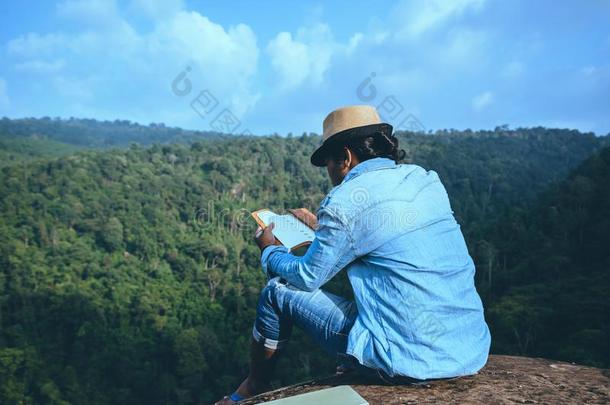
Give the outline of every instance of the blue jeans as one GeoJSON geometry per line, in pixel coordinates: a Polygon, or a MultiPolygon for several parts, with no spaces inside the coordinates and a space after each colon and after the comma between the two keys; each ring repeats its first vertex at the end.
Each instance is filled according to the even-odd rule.
{"type": "Polygon", "coordinates": [[[399,376],[391,377],[381,370],[372,369],[360,364],[355,357],[346,354],[348,334],[358,314],[357,306],[355,302],[320,289],[309,292],[295,288],[279,277],[273,277],[262,290],[257,307],[257,314],[253,327],[253,337],[258,342],[262,342],[266,348],[279,349],[286,345],[292,333],[292,329],[295,324],[301,328],[331,355],[336,355],[343,358],[345,363],[356,371],[363,375],[372,377],[382,384],[412,384],[422,381],[407,377],[399,376]]]}
{"type": "Polygon", "coordinates": [[[346,353],[347,347],[347,340],[349,332],[357,316],[357,306],[354,302],[320,289],[310,292],[297,289],[279,277],[273,277],[262,290],[257,307],[257,314],[253,328],[253,336],[256,341],[262,342],[266,348],[277,349],[283,347],[288,341],[292,333],[294,323],[301,328],[329,353],[333,355],[346,353]]]}

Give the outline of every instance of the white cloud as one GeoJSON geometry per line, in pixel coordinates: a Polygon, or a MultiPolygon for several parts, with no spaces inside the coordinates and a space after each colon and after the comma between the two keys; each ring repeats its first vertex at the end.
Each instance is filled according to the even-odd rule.
{"type": "Polygon", "coordinates": [[[183,0],[132,0],[128,7],[129,12],[133,14],[147,17],[156,20],[171,16],[184,9],[183,0]]]}
{"type": "Polygon", "coordinates": [[[365,40],[365,34],[356,31],[345,43],[336,41],[329,26],[323,23],[316,23],[312,25],[299,28],[294,36],[291,32],[280,32],[267,44],[266,52],[270,59],[272,67],[279,75],[279,87],[283,90],[293,89],[305,83],[316,86],[322,83],[327,72],[331,67],[333,59],[351,55],[359,49],[365,40]]]}
{"type": "Polygon", "coordinates": [[[92,76],[83,78],[57,76],[52,79],[53,86],[57,94],[73,103],[78,104],[85,103],[94,100],[94,92],[96,88],[96,78],[92,76]]]}
{"type": "Polygon", "coordinates": [[[437,61],[441,63],[445,69],[449,68],[454,72],[464,67],[470,69],[473,65],[479,67],[486,63],[486,48],[489,42],[487,35],[484,31],[478,31],[460,27],[448,31],[446,38],[446,42],[441,42],[435,47],[430,47],[435,50],[437,61]]]}
{"type": "Polygon", "coordinates": [[[61,59],[57,59],[52,61],[46,61],[35,59],[36,60],[31,60],[21,63],[15,64],[15,69],[21,71],[25,71],[37,73],[50,73],[59,71],[63,69],[65,65],[65,61],[61,59]]]}
{"type": "MultiPolygon", "coordinates": [[[[254,76],[257,70],[259,51],[255,34],[248,25],[242,24],[225,28],[197,12],[179,10],[181,2],[152,2],[134,1],[129,7],[156,18],[149,32],[139,32],[123,17],[113,1],[90,0],[86,1],[64,1],[57,6],[57,13],[62,17],[85,23],[81,30],[69,35],[57,32],[44,35],[32,33],[10,40],[6,46],[15,69],[30,73],[47,73],[46,84],[65,100],[62,104],[75,103],[83,107],[103,109],[99,95],[105,95],[107,99],[125,100],[126,91],[132,101],[129,106],[133,111],[155,103],[159,97],[174,97],[168,89],[175,76],[188,65],[192,68],[193,94],[207,88],[218,98],[223,107],[227,107],[240,116],[257,102],[259,95],[252,90],[254,76]],[[89,26],[85,22],[98,15],[103,22],[89,26]]],[[[122,111],[123,116],[131,111],[122,111]]],[[[188,103],[181,108],[188,108],[188,103]]]]}
{"type": "Polygon", "coordinates": [[[501,72],[501,76],[505,78],[511,79],[516,78],[522,75],[525,71],[525,63],[518,61],[513,61],[504,66],[501,72]]]}
{"type": "Polygon", "coordinates": [[[472,106],[475,111],[480,111],[489,106],[494,100],[494,95],[493,93],[489,91],[485,91],[485,92],[479,94],[472,98],[472,106]]]}
{"type": "Polygon", "coordinates": [[[152,61],[167,60],[176,68],[178,63],[194,62],[203,75],[202,80],[216,92],[231,100],[236,114],[241,114],[256,102],[258,95],[251,92],[250,87],[251,81],[257,70],[259,51],[255,35],[251,28],[243,23],[225,30],[222,26],[211,21],[206,17],[196,12],[181,11],[168,20],[161,22],[146,41],[148,52],[147,58],[152,61]]]}
{"type": "Polygon", "coordinates": [[[54,53],[62,48],[68,39],[64,34],[52,34],[42,35],[35,33],[30,33],[10,40],[7,44],[7,48],[9,55],[13,55],[25,58],[32,57],[32,58],[46,56],[54,53]]]}
{"type": "Polygon", "coordinates": [[[0,110],[7,110],[10,105],[10,101],[8,95],[6,81],[2,78],[0,78],[0,110]]]}
{"type": "Polygon", "coordinates": [[[349,41],[347,45],[346,52],[349,54],[356,50],[363,40],[364,38],[364,34],[360,32],[357,32],[351,36],[349,41]]]}
{"type": "MultiPolygon", "coordinates": [[[[345,40],[337,40],[326,24],[309,25],[308,31],[301,30],[280,33],[268,43],[266,50],[277,78],[274,85],[285,91],[299,89],[290,96],[300,99],[298,104],[314,117],[319,110],[356,102],[364,102],[355,90],[372,71],[376,74],[370,85],[376,95],[365,102],[378,105],[388,96],[394,96],[400,105],[401,114],[394,120],[400,123],[408,113],[423,116],[424,106],[431,94],[445,91],[444,87],[456,80],[461,82],[478,75],[489,66],[490,37],[482,28],[468,26],[461,18],[472,12],[479,12],[485,0],[458,0],[454,2],[433,0],[429,3],[421,1],[402,2],[397,9],[389,10],[388,18],[373,17],[361,32],[354,32],[345,40]],[[318,35],[315,41],[310,39],[314,26],[318,35]],[[312,103],[304,101],[317,100],[312,103]]],[[[294,117],[293,123],[306,118],[294,117]]],[[[275,97],[287,97],[282,92],[275,97]]],[[[317,121],[311,127],[320,125],[317,121]]]]}
{"type": "Polygon", "coordinates": [[[486,0],[421,0],[419,1],[403,1],[398,5],[393,13],[395,19],[394,23],[398,28],[395,33],[396,37],[400,39],[407,39],[416,38],[427,32],[437,28],[451,18],[458,16],[470,9],[475,10],[479,10],[486,0]]]}
{"type": "Polygon", "coordinates": [[[138,33],[125,21],[121,20],[113,26],[112,30],[98,29],[86,29],[73,35],[67,35],[60,32],[41,35],[37,33],[29,33],[10,40],[6,46],[10,55],[25,62],[46,58],[51,59],[61,59],[65,61],[71,60],[62,56],[70,56],[80,61],[95,60],[95,67],[101,61],[110,60],[118,54],[137,49],[140,39],[138,33]]]}
{"type": "Polygon", "coordinates": [[[226,30],[219,24],[212,22],[206,17],[196,12],[179,12],[170,19],[159,24],[156,29],[145,41],[152,57],[175,56],[183,59],[187,58],[196,62],[207,72],[215,75],[218,80],[227,75],[232,83],[241,76],[250,76],[255,72],[258,55],[255,33],[246,24],[240,24],[226,30]]]}
{"type": "Polygon", "coordinates": [[[74,20],[81,24],[85,24],[90,28],[112,27],[113,25],[120,24],[121,20],[117,6],[114,0],[65,0],[57,4],[56,9],[57,15],[64,18],[74,20]]]}
{"type": "MultiPolygon", "coordinates": [[[[281,82],[280,86],[285,89],[294,88],[309,80],[312,84],[318,84],[322,82],[324,74],[330,65],[331,58],[337,47],[330,29],[327,24],[317,24],[311,27],[299,29],[294,38],[290,32],[281,32],[267,44],[267,52],[271,58],[272,67],[279,73],[281,82]]],[[[356,38],[350,43],[356,47],[359,40],[356,38]]]]}
{"type": "Polygon", "coordinates": [[[474,28],[460,21],[458,17],[468,11],[479,12],[484,4],[484,0],[459,0],[455,2],[434,0],[424,3],[416,1],[402,2],[391,13],[387,20],[372,19],[367,30],[359,39],[356,51],[352,52],[357,55],[347,63],[359,60],[359,66],[366,65],[380,74],[378,78],[404,75],[410,82],[418,87],[434,86],[442,81],[476,75],[485,70],[492,62],[489,58],[492,42],[489,33],[481,28],[474,28]],[[415,72],[419,82],[418,84],[410,80],[415,72]],[[422,39],[424,33],[434,34],[422,39]]]}

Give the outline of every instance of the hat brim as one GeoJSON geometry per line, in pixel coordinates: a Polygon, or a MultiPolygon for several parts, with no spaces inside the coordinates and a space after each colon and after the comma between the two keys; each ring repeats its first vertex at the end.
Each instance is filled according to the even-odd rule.
{"type": "Polygon", "coordinates": [[[318,167],[322,167],[326,165],[326,158],[328,153],[332,147],[347,140],[362,137],[369,136],[377,132],[382,132],[391,137],[393,128],[392,125],[385,123],[377,123],[379,124],[374,124],[351,128],[339,132],[331,136],[322,143],[312,154],[310,160],[311,164],[318,167]]]}

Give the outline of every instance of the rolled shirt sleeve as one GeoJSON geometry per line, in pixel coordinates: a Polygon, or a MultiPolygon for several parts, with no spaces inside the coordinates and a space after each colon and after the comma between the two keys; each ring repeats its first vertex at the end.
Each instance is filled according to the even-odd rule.
{"type": "Polygon", "coordinates": [[[295,287],[305,291],[313,291],[327,282],[337,273],[355,259],[353,241],[350,233],[345,225],[331,209],[323,208],[318,211],[318,227],[315,233],[315,237],[304,256],[298,257],[289,253],[287,248],[283,246],[269,246],[264,249],[261,256],[261,263],[263,270],[268,277],[272,274],[284,278],[287,282],[295,287]]]}
{"type": "Polygon", "coordinates": [[[267,276],[268,280],[273,277],[273,272],[270,272],[268,268],[270,255],[277,252],[282,253],[289,253],[289,249],[282,245],[270,245],[265,247],[261,254],[261,263],[263,271],[267,276]]]}

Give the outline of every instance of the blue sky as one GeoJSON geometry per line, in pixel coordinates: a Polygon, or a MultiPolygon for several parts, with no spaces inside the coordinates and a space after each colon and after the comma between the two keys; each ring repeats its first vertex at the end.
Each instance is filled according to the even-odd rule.
{"type": "Polygon", "coordinates": [[[574,128],[601,134],[610,133],[610,1],[525,1],[473,0],[288,2],[272,1],[66,0],[56,1],[25,1],[0,3],[0,117],[50,116],[125,119],[147,124],[152,122],[192,129],[223,129],[229,132],[254,134],[320,132],[322,120],[330,110],[345,105],[367,103],[377,105],[383,118],[399,128],[419,125],[428,130],[448,128],[492,129],[498,125],[574,128]]]}

